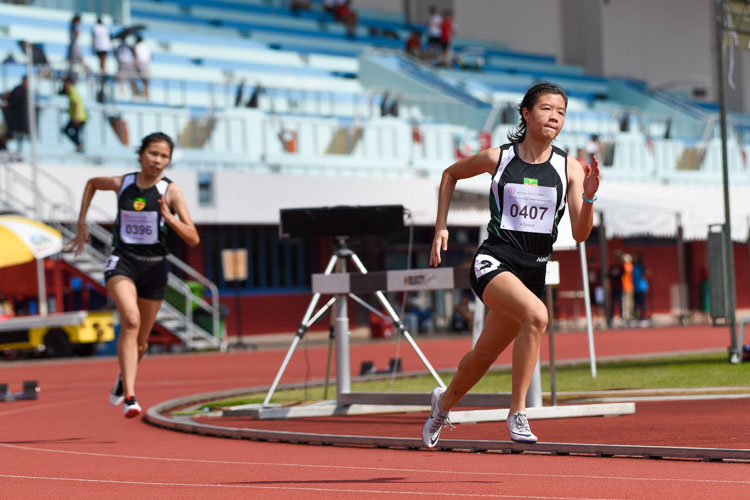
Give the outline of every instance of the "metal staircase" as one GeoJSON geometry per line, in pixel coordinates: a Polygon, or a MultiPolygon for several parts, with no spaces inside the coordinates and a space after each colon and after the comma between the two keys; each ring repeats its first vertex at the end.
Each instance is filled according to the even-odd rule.
{"type": "MultiPolygon", "coordinates": [[[[226,349],[226,342],[220,316],[219,294],[216,285],[190,266],[173,255],[167,255],[173,270],[178,270],[184,276],[203,285],[210,295],[209,302],[194,295],[187,283],[173,272],[168,273],[168,296],[172,298],[171,302],[164,300],[156,319],[155,329],[162,329],[178,338],[187,350],[226,349]]],[[[55,202],[41,193],[36,196],[31,175],[24,175],[26,170],[18,164],[11,164],[7,157],[0,157],[0,209],[15,212],[46,221],[60,230],[65,240],[74,238],[77,215],[74,198],[70,190],[51,175],[39,167],[36,172],[37,180],[43,180],[46,187],[51,181],[59,190],[55,202]]],[[[83,253],[77,256],[72,252],[63,252],[58,256],[87,279],[104,289],[104,263],[111,250],[112,234],[98,223],[88,223],[90,241],[83,253]]],[[[100,214],[100,218],[111,218],[111,216],[100,214]]],[[[90,212],[97,212],[92,205],[90,212]]]]}

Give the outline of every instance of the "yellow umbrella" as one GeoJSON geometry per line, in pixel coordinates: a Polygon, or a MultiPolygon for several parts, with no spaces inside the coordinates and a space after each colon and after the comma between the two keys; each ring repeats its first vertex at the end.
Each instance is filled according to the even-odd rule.
{"type": "Polygon", "coordinates": [[[46,314],[47,310],[46,303],[46,290],[44,279],[43,258],[62,251],[63,243],[61,232],[45,224],[18,215],[0,215],[0,267],[5,267],[25,263],[36,259],[39,288],[39,310],[41,314],[46,314]]]}

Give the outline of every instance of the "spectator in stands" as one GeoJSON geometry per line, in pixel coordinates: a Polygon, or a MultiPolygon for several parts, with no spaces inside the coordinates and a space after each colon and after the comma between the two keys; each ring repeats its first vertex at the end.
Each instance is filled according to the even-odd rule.
{"type": "Polygon", "coordinates": [[[259,108],[259,100],[260,96],[265,90],[263,86],[258,82],[255,86],[246,104],[246,108],[259,108]]]}
{"type": "Polygon", "coordinates": [[[346,33],[348,37],[355,37],[358,24],[358,15],[352,8],[352,0],[336,0],[336,4],[334,12],[334,18],[337,22],[341,22],[346,28],[346,33]]]}
{"type": "Polygon", "coordinates": [[[622,315],[624,321],[628,322],[633,319],[634,307],[633,264],[632,255],[626,252],[623,256],[622,293],[623,291],[622,315]]]}
{"type": "Polygon", "coordinates": [[[133,97],[137,96],[138,92],[136,81],[137,72],[135,66],[135,56],[132,48],[127,43],[126,38],[123,38],[120,44],[115,51],[115,55],[118,65],[117,77],[121,94],[125,92],[125,81],[129,81],[133,97]]]}
{"type": "Polygon", "coordinates": [[[594,156],[600,157],[601,151],[601,144],[599,138],[597,134],[592,134],[587,141],[585,145],[585,150],[589,160],[594,156]]]}
{"type": "Polygon", "coordinates": [[[135,66],[142,83],[142,93],[146,101],[149,101],[149,84],[150,76],[151,48],[143,41],[142,37],[137,36],[133,49],[135,60],[135,66]]]}
{"type": "Polygon", "coordinates": [[[63,129],[63,133],[75,144],[77,152],[84,152],[84,144],[81,137],[81,133],[86,123],[88,117],[81,97],[74,84],[73,75],[68,75],[63,78],[63,93],[68,96],[69,104],[69,120],[67,124],[63,129]]]}
{"type": "Polygon", "coordinates": [[[624,271],[623,266],[623,252],[617,249],[614,254],[613,264],[609,267],[607,275],[610,291],[610,298],[607,310],[607,324],[611,329],[613,326],[613,320],[615,313],[615,308],[622,319],[623,315],[622,292],[622,276],[624,271]]]}
{"type": "Polygon", "coordinates": [[[240,107],[242,104],[244,93],[244,92],[245,81],[243,77],[237,85],[235,95],[235,107],[240,107]]]}
{"type": "Polygon", "coordinates": [[[81,16],[77,13],[72,19],[69,28],[69,46],[67,55],[68,65],[68,73],[73,74],[76,64],[80,64],[84,69],[84,70],[87,75],[91,72],[84,61],[79,43],[81,16]]]}
{"type": "Polygon", "coordinates": [[[667,118],[667,120],[665,124],[664,139],[668,140],[671,139],[672,121],[672,120],[671,116],[667,118]]]}
{"type": "Polygon", "coordinates": [[[290,11],[294,14],[298,14],[302,10],[311,10],[311,4],[309,0],[291,0],[289,4],[290,11]]]}
{"type": "Polygon", "coordinates": [[[415,58],[422,59],[424,55],[424,50],[422,44],[422,35],[420,30],[414,29],[411,33],[409,37],[405,42],[404,51],[408,54],[415,58]]]}
{"type": "Polygon", "coordinates": [[[648,270],[644,267],[642,257],[640,253],[633,254],[633,279],[634,315],[640,322],[641,326],[647,326],[648,322],[646,310],[646,293],[649,287],[647,278],[648,270]]]}
{"type": "Polygon", "coordinates": [[[6,128],[5,132],[0,139],[0,150],[6,150],[8,142],[15,137],[22,135],[28,135],[29,131],[28,94],[28,81],[26,75],[21,80],[20,84],[2,96],[3,104],[3,111],[6,128]]]}
{"type": "Polygon", "coordinates": [[[398,96],[392,97],[389,90],[386,90],[383,95],[380,105],[380,112],[382,117],[390,116],[399,117],[399,100],[398,96]]]}
{"type": "Polygon", "coordinates": [[[155,133],[144,137],[137,153],[141,171],[121,176],[95,177],[88,180],[83,194],[76,235],[66,246],[66,251],[75,251],[77,256],[86,248],[89,238],[85,219],[96,190],[117,192],[117,214],[114,225],[113,251],[105,263],[106,288],[117,308],[121,322],[117,345],[120,372],[109,396],[109,403],[116,406],[124,402],[124,417],[132,418],[141,414],[141,407],[136,400],[135,386],[138,363],[147,352],[149,336],[167,289],[167,274],[168,232],[170,228],[192,248],[199,244],[199,236],[190,216],[183,193],[176,184],[163,177],[163,172],[171,161],[174,144],[170,137],[162,133],[155,133]]]}
{"type": "Polygon", "coordinates": [[[2,291],[0,291],[0,321],[10,318],[14,315],[13,303],[6,297],[2,291]]]}
{"type": "Polygon", "coordinates": [[[322,5],[322,7],[323,11],[328,13],[334,16],[336,10],[337,4],[337,0],[323,0],[322,5]]]}
{"type": "Polygon", "coordinates": [[[576,158],[580,163],[584,164],[587,160],[587,156],[583,147],[578,147],[576,151],[576,158]]]}
{"type": "Polygon", "coordinates": [[[472,293],[468,290],[463,290],[459,304],[455,308],[452,320],[452,329],[455,331],[466,331],[472,328],[474,317],[474,304],[472,300],[472,293]]]}
{"type": "Polygon", "coordinates": [[[443,12],[441,28],[441,38],[442,58],[441,65],[449,67],[452,65],[452,46],[451,44],[455,29],[452,11],[448,9],[443,12]]]}
{"type": "Polygon", "coordinates": [[[441,37],[442,35],[442,26],[443,20],[436,7],[433,5],[429,7],[429,14],[427,22],[427,33],[428,37],[427,46],[427,57],[433,61],[443,53],[441,37]]]}
{"type": "Polygon", "coordinates": [[[428,293],[420,292],[413,292],[408,294],[406,306],[404,310],[407,315],[412,315],[416,320],[416,329],[413,333],[417,334],[422,333],[428,333],[433,331],[433,311],[429,304],[429,297],[428,293]]]}
{"type": "Polygon", "coordinates": [[[601,270],[598,261],[595,257],[589,257],[587,269],[588,270],[589,292],[590,302],[592,309],[592,314],[596,316],[602,312],[604,303],[604,291],[601,276],[601,270]]]}
{"type": "Polygon", "coordinates": [[[103,79],[106,74],[106,63],[109,52],[112,50],[112,43],[109,28],[103,24],[101,17],[99,17],[92,29],[92,37],[93,51],[98,55],[100,66],[100,72],[103,79]]]}
{"type": "Polygon", "coordinates": [[[449,166],[443,173],[439,189],[435,230],[429,264],[436,267],[442,262],[441,253],[447,250],[449,234],[447,228],[448,211],[457,181],[487,174],[493,177],[489,197],[491,212],[487,240],[479,247],[469,271],[473,290],[489,309],[482,332],[473,349],[464,355],[448,388],[435,387],[431,395],[431,410],[422,432],[423,444],[430,448],[436,446],[443,425],[450,425],[450,410],[484,375],[500,354],[513,342],[512,395],[506,426],[513,441],[536,442],[537,438],[530,430],[525,412],[528,389],[539,356],[541,341],[546,329],[548,312],[543,301],[547,260],[557,233],[556,225],[567,205],[573,238],[578,242],[585,241],[591,232],[596,194],[599,188],[599,167],[597,158],[584,167],[574,158],[553,145],[564,125],[568,97],[562,87],[543,81],[528,90],[518,108],[521,120],[517,128],[508,134],[509,144],[480,151],[449,166]],[[544,220],[528,216],[532,197],[534,206],[549,216],[544,220]],[[534,179],[528,179],[529,165],[533,166],[534,179]],[[562,198],[562,189],[568,195],[562,198]]]}

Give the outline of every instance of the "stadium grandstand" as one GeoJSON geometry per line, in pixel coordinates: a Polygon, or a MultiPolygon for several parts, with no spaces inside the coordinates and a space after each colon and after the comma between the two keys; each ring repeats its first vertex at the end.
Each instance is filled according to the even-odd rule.
{"type": "MultiPolygon", "coordinates": [[[[177,146],[167,175],[181,185],[201,237],[201,245],[190,249],[175,238],[169,293],[151,341],[200,348],[216,347],[223,330],[230,337],[295,331],[310,299],[310,274],[322,271],[331,254],[332,237],[281,238],[278,215],[283,208],[402,204],[408,212],[407,228],[395,234],[356,236],[348,242],[370,270],[428,267],[441,173],[450,164],[487,147],[502,145],[518,121],[517,107],[527,88],[542,79],[561,85],[570,95],[564,128],[557,146],[582,159],[596,151],[603,167],[596,224],[587,245],[593,287],[605,293],[608,269],[619,252],[640,255],[649,271],[648,319],[704,321],[708,314],[708,225],[722,222],[722,153],[715,59],[709,49],[713,39],[710,2],[664,2],[669,8],[638,2],[559,1],[435,1],[455,12],[457,31],[448,60],[408,55],[403,46],[412,31],[424,32],[428,2],[354,0],[358,23],[354,28],[335,21],[318,0],[298,10],[285,0],[32,0],[0,3],[0,86],[5,110],[11,109],[11,92],[28,74],[34,103],[33,129],[12,132],[0,157],[0,210],[28,215],[58,227],[71,239],[86,179],[93,176],[124,174],[137,168],[135,149],[143,136],[158,131],[171,135],[177,146]],[[80,148],[61,132],[68,120],[69,100],[61,91],[61,77],[72,72],[88,115],[80,148]],[[151,52],[148,74],[122,72],[114,55],[121,44],[131,45],[138,36],[151,52]],[[115,44],[102,73],[90,33],[100,17],[115,44]],[[551,18],[539,20],[538,34],[513,27],[513,17],[532,19],[535,9],[548,9],[551,18]],[[69,60],[71,18],[80,13],[80,61],[69,60]],[[245,271],[239,280],[226,272],[227,250],[241,249],[245,271]],[[597,21],[581,31],[575,10],[593,6],[597,21]],[[637,55],[618,48],[618,40],[640,37],[637,55]],[[694,25],[703,52],[698,52],[680,29],[694,25]],[[637,27],[625,35],[617,19],[637,27]],[[692,70],[669,69],[673,60],[692,70]],[[589,43],[596,60],[581,53],[589,43]]],[[[46,261],[51,310],[106,307],[101,268],[110,243],[115,206],[112,196],[99,193],[89,214],[93,244],[83,259],[64,252],[46,261]]],[[[750,76],[750,61],[738,50],[733,61],[726,149],[731,187],[736,277],[750,274],[750,180],[747,153],[750,143],[750,104],[743,101],[742,81],[750,76]]],[[[452,240],[445,258],[447,266],[468,266],[487,220],[487,182],[459,184],[449,219],[452,240]]],[[[561,319],[576,320],[584,314],[579,254],[565,247],[554,253],[562,268],[555,310],[561,319]]],[[[3,296],[16,298],[17,313],[37,311],[37,287],[33,263],[0,269],[3,296]]],[[[429,317],[416,333],[448,330],[459,294],[435,290],[414,299],[429,317]]],[[[737,308],[750,308],[750,280],[737,279],[737,308]]],[[[359,310],[351,323],[368,327],[376,320],[359,310]]],[[[594,318],[604,326],[604,294],[594,318]]],[[[14,130],[7,117],[4,132],[14,130]]]]}

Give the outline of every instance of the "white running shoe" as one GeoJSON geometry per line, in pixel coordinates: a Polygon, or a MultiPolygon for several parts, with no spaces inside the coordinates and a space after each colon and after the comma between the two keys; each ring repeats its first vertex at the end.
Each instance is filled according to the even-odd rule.
{"type": "Polygon", "coordinates": [[[524,443],[537,443],[537,437],[531,432],[526,414],[521,412],[517,412],[508,416],[506,422],[506,427],[510,433],[511,440],[515,442],[524,443]]]}
{"type": "Polygon", "coordinates": [[[422,434],[422,439],[425,446],[432,449],[438,442],[441,431],[444,426],[448,426],[452,429],[455,428],[450,422],[450,411],[446,412],[441,409],[440,402],[442,396],[446,389],[439,387],[435,387],[431,394],[431,411],[429,416],[423,427],[422,434]]]}
{"type": "Polygon", "coordinates": [[[134,396],[130,396],[129,398],[125,398],[124,403],[124,416],[127,418],[132,418],[136,417],[141,414],[142,408],[137,402],[134,396]]]}
{"type": "Polygon", "coordinates": [[[118,374],[116,381],[109,394],[109,401],[111,405],[116,406],[120,405],[124,399],[124,391],[122,383],[121,373],[118,374]]]}

